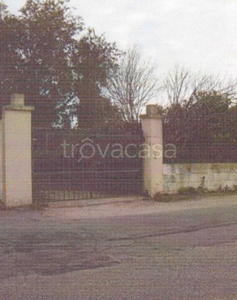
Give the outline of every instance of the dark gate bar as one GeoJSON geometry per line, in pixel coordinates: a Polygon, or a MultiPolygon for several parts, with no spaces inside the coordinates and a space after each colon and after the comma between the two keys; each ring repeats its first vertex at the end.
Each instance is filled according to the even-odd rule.
{"type": "Polygon", "coordinates": [[[139,153],[143,141],[142,134],[140,127],[136,127],[135,129],[124,132],[101,132],[77,130],[47,129],[33,129],[33,196],[36,201],[59,201],[101,198],[119,196],[137,195],[142,193],[142,161],[139,153]]]}

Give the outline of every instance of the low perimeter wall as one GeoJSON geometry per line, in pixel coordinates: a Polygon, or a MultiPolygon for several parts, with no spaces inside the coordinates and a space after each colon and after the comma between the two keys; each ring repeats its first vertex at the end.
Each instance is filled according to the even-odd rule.
{"type": "Polygon", "coordinates": [[[0,200],[2,200],[2,120],[0,120],[0,200]]]}
{"type": "Polygon", "coordinates": [[[220,188],[228,188],[230,189],[237,185],[237,163],[217,163],[213,164],[209,163],[203,164],[163,164],[163,192],[177,192],[180,188],[191,187],[197,188],[201,186],[210,190],[217,190],[220,188]]]}

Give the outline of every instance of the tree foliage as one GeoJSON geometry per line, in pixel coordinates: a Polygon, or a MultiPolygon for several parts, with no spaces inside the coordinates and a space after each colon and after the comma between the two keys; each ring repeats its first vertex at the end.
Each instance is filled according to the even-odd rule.
{"type": "Polygon", "coordinates": [[[0,44],[0,96],[1,104],[9,104],[8,95],[9,97],[9,91],[12,91],[14,88],[14,83],[19,76],[19,68],[20,60],[19,56],[17,52],[17,46],[19,42],[20,38],[20,33],[18,32],[19,24],[16,19],[9,14],[6,8],[6,6],[1,4],[0,32],[1,33],[0,44]]]}
{"type": "Polygon", "coordinates": [[[226,82],[218,77],[209,76],[200,74],[196,75],[192,74],[183,68],[176,68],[173,73],[169,73],[164,83],[164,89],[167,93],[169,101],[168,105],[164,110],[164,130],[165,142],[177,144],[184,148],[188,143],[197,144],[208,144],[218,142],[232,142],[236,141],[236,133],[237,120],[235,110],[236,105],[237,87],[236,83],[226,82]]]}
{"type": "MultiPolygon", "coordinates": [[[[84,115],[80,112],[85,106],[87,111],[95,111],[96,107],[92,104],[93,100],[104,103],[100,96],[101,89],[105,84],[110,68],[115,67],[119,52],[115,44],[108,43],[103,36],[97,36],[93,30],[86,30],[82,18],[73,15],[65,0],[27,0],[19,16],[4,14],[0,22],[1,38],[1,70],[0,87],[2,100],[8,98],[11,93],[24,93],[26,97],[26,102],[36,107],[34,120],[40,127],[54,123],[60,125],[70,124],[69,119],[79,115],[81,123],[84,115]]],[[[97,113],[97,121],[104,122],[97,113]]],[[[110,103],[106,102],[109,110],[110,103]]]]}
{"type": "Polygon", "coordinates": [[[116,45],[106,42],[105,37],[96,35],[94,30],[88,29],[86,33],[80,40],[76,47],[76,53],[80,53],[80,56],[74,54],[73,61],[76,71],[79,76],[76,82],[76,88],[80,93],[80,103],[77,109],[77,112],[79,127],[96,127],[110,123],[112,119],[119,119],[118,112],[115,106],[111,104],[109,100],[102,96],[102,91],[107,85],[108,80],[111,75],[112,70],[117,68],[117,61],[121,52],[116,49],[116,45]]]}

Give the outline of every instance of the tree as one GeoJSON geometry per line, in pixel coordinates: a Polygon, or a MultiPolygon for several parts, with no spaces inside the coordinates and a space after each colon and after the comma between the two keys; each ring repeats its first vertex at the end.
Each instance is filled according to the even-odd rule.
{"type": "Polygon", "coordinates": [[[97,101],[100,97],[100,88],[104,83],[110,67],[115,63],[118,51],[115,45],[111,45],[105,41],[105,37],[99,37],[92,31],[85,33],[85,28],[81,18],[73,15],[67,4],[67,0],[28,0],[21,10],[21,15],[5,17],[0,29],[4,36],[4,42],[1,42],[1,52],[10,59],[2,61],[0,67],[4,66],[1,76],[0,88],[7,95],[17,92],[24,93],[26,97],[26,103],[35,106],[34,124],[38,126],[48,126],[54,124],[61,126],[70,126],[70,118],[74,119],[77,114],[79,102],[89,106],[91,111],[96,111],[96,107],[88,99],[93,97],[97,101]],[[87,97],[85,96],[88,91],[94,91],[87,97]]]}
{"type": "Polygon", "coordinates": [[[106,94],[118,108],[124,121],[129,123],[138,122],[141,113],[144,107],[149,101],[154,99],[156,95],[158,90],[158,86],[157,79],[155,75],[155,65],[149,60],[144,60],[141,55],[137,47],[132,47],[134,48],[129,48],[127,52],[123,55],[119,62],[119,66],[114,72],[109,83],[108,89],[106,90],[106,94]]]}
{"type": "Polygon", "coordinates": [[[222,94],[227,94],[234,102],[237,95],[237,86],[236,82],[231,81],[221,77],[199,73],[192,73],[183,67],[176,65],[173,70],[169,71],[163,82],[162,91],[166,93],[168,100],[169,104],[175,104],[179,103],[181,104],[188,101],[195,102],[196,96],[199,91],[203,91],[210,92],[215,90],[222,94]]]}
{"type": "Polygon", "coordinates": [[[77,108],[77,113],[79,128],[85,127],[88,128],[95,128],[102,127],[109,123],[113,119],[119,119],[118,111],[115,106],[111,104],[111,102],[102,95],[102,91],[107,85],[108,79],[111,75],[112,70],[117,69],[117,60],[121,53],[114,43],[108,43],[103,35],[98,37],[93,29],[88,29],[85,35],[80,40],[76,47],[76,54],[73,58],[73,62],[76,72],[79,76],[75,84],[75,88],[77,91],[80,102],[77,108]]]}
{"type": "Polygon", "coordinates": [[[171,71],[165,79],[163,87],[167,94],[169,101],[168,105],[165,110],[164,134],[166,142],[177,143],[184,147],[189,143],[210,143],[216,141],[222,141],[227,138],[231,141],[230,134],[234,128],[233,124],[235,117],[231,112],[231,108],[236,101],[237,91],[237,86],[235,82],[227,82],[223,79],[216,77],[199,74],[198,75],[192,74],[183,68],[176,67],[173,73],[171,71]]]}
{"type": "Polygon", "coordinates": [[[19,41],[19,36],[17,33],[18,23],[16,19],[8,13],[6,5],[2,3],[1,4],[0,32],[1,36],[0,43],[0,99],[1,103],[0,107],[0,111],[3,105],[9,104],[9,95],[13,88],[15,80],[18,76],[19,72],[18,69],[19,57],[16,51],[17,45],[19,41]]]}
{"type": "MultiPolygon", "coordinates": [[[[22,9],[20,17],[12,16],[5,18],[6,28],[6,35],[10,34],[11,39],[9,41],[8,46],[10,50],[9,53],[17,58],[5,64],[7,71],[10,65],[10,72],[3,75],[10,83],[7,93],[24,93],[26,97],[26,103],[36,106],[36,113],[33,119],[35,123],[43,125],[56,122],[58,113],[57,108],[59,103],[70,101],[72,86],[72,72],[69,64],[75,41],[75,36],[83,30],[81,18],[76,18],[71,15],[64,1],[45,0],[45,1],[28,0],[22,9]]],[[[6,86],[2,83],[2,89],[6,90],[6,86]]]]}
{"type": "Polygon", "coordinates": [[[181,145],[185,147],[187,143],[211,143],[225,137],[224,132],[228,126],[229,130],[234,130],[230,126],[230,122],[232,119],[232,114],[230,114],[230,100],[227,96],[220,94],[215,91],[209,92],[200,91],[198,94],[198,98],[195,103],[183,105],[177,104],[173,104],[165,110],[165,118],[164,129],[165,141],[181,145]]]}
{"type": "Polygon", "coordinates": [[[1,21],[4,17],[4,16],[8,14],[7,7],[7,6],[2,0],[0,3],[0,17],[1,21]]]}

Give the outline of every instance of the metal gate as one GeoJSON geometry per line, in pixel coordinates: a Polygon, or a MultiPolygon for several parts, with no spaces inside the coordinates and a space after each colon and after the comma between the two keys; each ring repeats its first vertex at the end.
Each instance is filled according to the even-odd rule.
{"type": "Polygon", "coordinates": [[[142,190],[142,162],[139,154],[141,150],[141,146],[143,141],[141,128],[137,128],[115,133],[99,131],[95,132],[78,130],[46,129],[33,129],[33,198],[37,201],[57,201],[87,199],[141,194],[142,190]]]}

